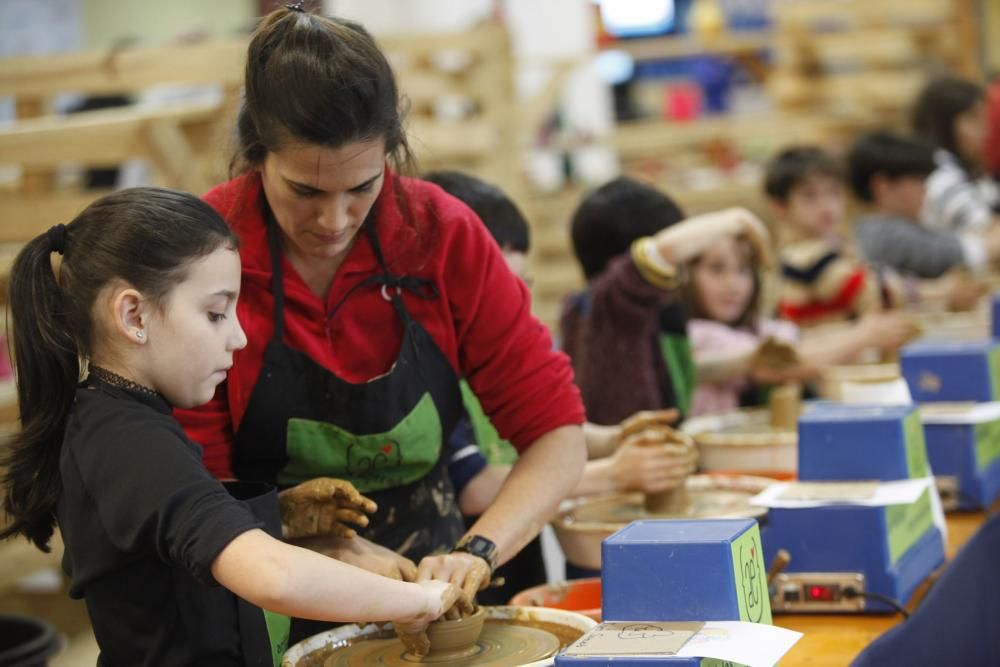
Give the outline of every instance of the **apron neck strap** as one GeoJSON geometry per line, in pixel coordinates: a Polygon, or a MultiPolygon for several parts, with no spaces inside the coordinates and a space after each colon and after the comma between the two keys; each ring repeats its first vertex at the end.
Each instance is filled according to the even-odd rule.
{"type": "MultiPolygon", "coordinates": [[[[375,221],[375,211],[374,206],[362,226],[368,237],[381,272],[368,277],[351,288],[329,313],[328,320],[332,318],[349,297],[356,291],[369,285],[381,285],[383,298],[391,302],[405,323],[409,321],[409,315],[401,299],[402,290],[406,290],[421,298],[430,300],[439,297],[439,291],[433,280],[413,276],[397,275],[390,272],[387,266],[378,236],[375,221]]],[[[278,225],[271,209],[265,202],[265,218],[272,269],[272,290],[274,302],[274,338],[279,341],[283,340],[285,327],[282,252],[278,225]]]]}
{"type": "Polygon", "coordinates": [[[270,207],[265,203],[265,217],[272,272],[272,292],[274,303],[274,313],[273,317],[274,327],[274,339],[281,342],[284,337],[284,319],[283,314],[284,308],[283,272],[281,246],[278,226],[270,207]]]}

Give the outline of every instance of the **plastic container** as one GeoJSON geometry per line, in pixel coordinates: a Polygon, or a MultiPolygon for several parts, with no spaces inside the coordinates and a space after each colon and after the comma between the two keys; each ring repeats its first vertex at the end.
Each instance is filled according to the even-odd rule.
{"type": "Polygon", "coordinates": [[[39,619],[22,616],[0,614],[0,664],[4,667],[44,667],[50,658],[60,651],[63,642],[53,626],[39,619]]]}
{"type": "Polygon", "coordinates": [[[572,611],[582,614],[598,622],[601,622],[601,578],[596,577],[553,584],[540,585],[525,590],[515,595],[510,601],[511,606],[527,606],[551,608],[572,611]]]}

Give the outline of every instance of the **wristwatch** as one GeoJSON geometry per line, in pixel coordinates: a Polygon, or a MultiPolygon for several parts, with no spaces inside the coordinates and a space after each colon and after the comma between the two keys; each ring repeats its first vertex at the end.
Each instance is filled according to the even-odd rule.
{"type": "Polygon", "coordinates": [[[487,538],[480,535],[469,534],[461,538],[452,550],[453,553],[458,552],[468,553],[481,558],[486,561],[489,566],[491,575],[497,566],[497,547],[495,543],[487,538]]]}

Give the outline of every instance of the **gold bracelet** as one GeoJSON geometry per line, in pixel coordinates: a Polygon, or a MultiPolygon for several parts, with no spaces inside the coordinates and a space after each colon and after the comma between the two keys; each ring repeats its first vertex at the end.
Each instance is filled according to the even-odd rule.
{"type": "Polygon", "coordinates": [[[643,278],[655,287],[665,290],[675,290],[679,283],[676,269],[672,269],[669,273],[664,271],[651,257],[650,253],[656,252],[653,237],[642,237],[634,241],[631,247],[631,254],[633,261],[643,278]]]}

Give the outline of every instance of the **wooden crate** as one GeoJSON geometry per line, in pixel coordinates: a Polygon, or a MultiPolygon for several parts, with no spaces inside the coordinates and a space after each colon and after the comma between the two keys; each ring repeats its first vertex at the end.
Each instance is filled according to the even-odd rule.
{"type": "Polygon", "coordinates": [[[954,71],[970,76],[980,75],[977,32],[975,28],[973,3],[969,0],[887,0],[880,2],[865,0],[775,0],[773,11],[775,26],[775,65],[769,80],[770,91],[778,103],[785,109],[868,109],[901,115],[907,111],[929,76],[944,71],[954,71]]]}

